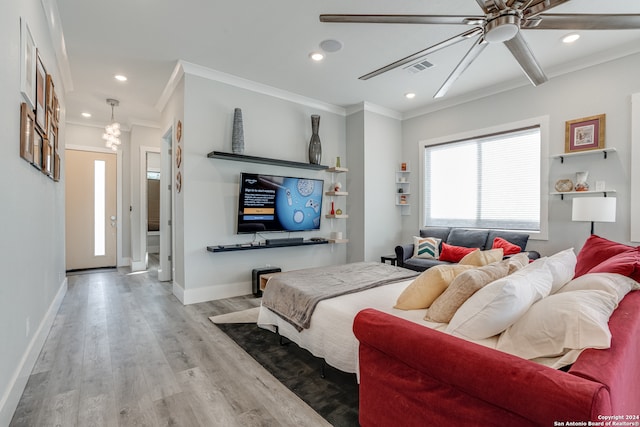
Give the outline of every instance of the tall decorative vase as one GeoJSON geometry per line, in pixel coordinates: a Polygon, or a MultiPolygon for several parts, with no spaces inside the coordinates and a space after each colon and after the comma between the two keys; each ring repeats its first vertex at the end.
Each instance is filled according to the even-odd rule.
{"type": "Polygon", "coordinates": [[[319,115],[311,115],[312,133],[309,145],[309,163],[314,164],[320,164],[321,160],[322,150],[320,138],[318,134],[319,127],[320,117],[319,115]]]}
{"type": "Polygon", "coordinates": [[[242,110],[239,108],[235,108],[234,113],[232,133],[232,150],[233,154],[244,154],[244,140],[243,125],[242,110]]]}

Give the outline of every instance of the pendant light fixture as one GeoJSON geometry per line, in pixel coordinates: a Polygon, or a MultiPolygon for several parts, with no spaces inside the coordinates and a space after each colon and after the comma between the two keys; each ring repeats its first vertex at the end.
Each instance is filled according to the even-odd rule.
{"type": "Polygon", "coordinates": [[[114,115],[114,107],[119,106],[119,101],[115,99],[107,99],[106,101],[111,107],[111,120],[109,124],[105,127],[105,132],[102,137],[105,141],[106,147],[110,148],[114,151],[117,151],[121,143],[119,137],[121,133],[120,128],[120,124],[115,120],[114,115]]]}

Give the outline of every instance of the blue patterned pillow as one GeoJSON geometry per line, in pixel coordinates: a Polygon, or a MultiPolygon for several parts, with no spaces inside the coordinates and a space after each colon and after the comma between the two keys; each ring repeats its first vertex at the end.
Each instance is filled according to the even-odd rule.
{"type": "Polygon", "coordinates": [[[434,259],[439,259],[439,247],[441,239],[430,237],[418,237],[414,236],[414,252],[413,257],[419,258],[434,259]]]}

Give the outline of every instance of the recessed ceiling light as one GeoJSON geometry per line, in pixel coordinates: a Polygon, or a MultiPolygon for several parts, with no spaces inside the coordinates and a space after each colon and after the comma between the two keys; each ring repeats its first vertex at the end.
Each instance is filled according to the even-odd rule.
{"type": "Polygon", "coordinates": [[[410,93],[405,93],[405,95],[404,95],[407,99],[411,99],[415,98],[416,94],[412,92],[408,92],[410,93]]]}
{"type": "Polygon", "coordinates": [[[575,33],[574,33],[567,35],[562,38],[563,43],[569,44],[574,42],[578,40],[580,37],[580,35],[575,33]]]}
{"type": "Polygon", "coordinates": [[[313,52],[309,54],[309,57],[313,60],[317,62],[321,61],[324,59],[324,55],[321,53],[317,52],[313,52]]]}
{"type": "Polygon", "coordinates": [[[81,112],[82,117],[86,118],[90,118],[92,116],[91,114],[87,112],[83,112],[82,114],[81,112]]]}
{"type": "Polygon", "coordinates": [[[127,77],[123,75],[115,75],[114,78],[119,81],[122,82],[127,81],[127,77]]]}

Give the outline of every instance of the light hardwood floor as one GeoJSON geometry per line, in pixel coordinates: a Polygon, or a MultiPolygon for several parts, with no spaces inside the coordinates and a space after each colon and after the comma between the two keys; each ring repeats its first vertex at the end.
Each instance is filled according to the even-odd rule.
{"type": "Polygon", "coordinates": [[[208,316],[259,306],[259,301],[250,296],[184,306],[172,295],[170,284],[158,282],[156,268],[145,273],[130,274],[128,269],[68,276],[68,290],[12,420],[12,426],[328,426],[327,422],[273,377],[208,320],[208,316]]]}

